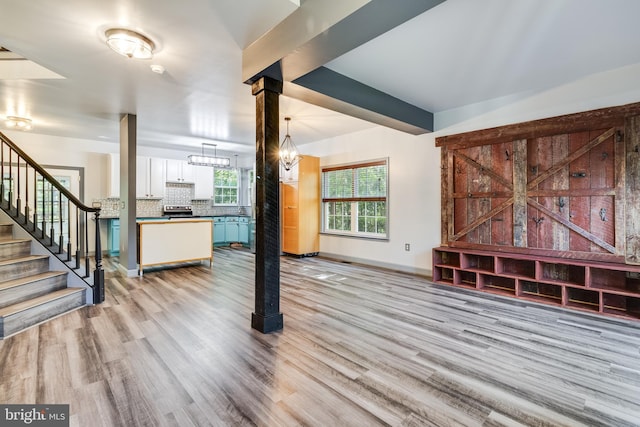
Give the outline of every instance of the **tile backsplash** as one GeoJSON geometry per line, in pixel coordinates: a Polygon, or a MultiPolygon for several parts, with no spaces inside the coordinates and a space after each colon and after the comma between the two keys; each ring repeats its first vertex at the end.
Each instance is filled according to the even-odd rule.
{"type": "MultiPolygon", "coordinates": [[[[214,206],[212,200],[193,200],[194,188],[193,184],[171,183],[167,183],[165,190],[165,199],[136,199],[136,217],[158,217],[163,215],[163,206],[168,204],[175,205],[191,205],[195,216],[238,215],[246,215],[250,214],[250,207],[244,206],[214,206]]],[[[101,202],[101,213],[102,218],[118,217],[120,209],[120,198],[106,198],[104,199],[95,199],[94,202],[101,202]]]]}

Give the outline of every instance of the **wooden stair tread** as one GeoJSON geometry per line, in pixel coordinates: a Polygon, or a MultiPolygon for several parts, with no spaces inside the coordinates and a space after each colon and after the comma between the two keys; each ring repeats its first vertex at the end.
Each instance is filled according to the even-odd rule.
{"type": "Polygon", "coordinates": [[[48,259],[50,255],[27,255],[29,256],[24,256],[20,257],[5,259],[0,259],[0,266],[8,265],[22,262],[26,262],[31,260],[44,259],[48,259]]]}
{"type": "Polygon", "coordinates": [[[46,272],[35,274],[28,276],[0,283],[0,291],[14,287],[20,286],[25,284],[41,280],[58,276],[66,275],[68,273],[61,271],[46,271],[46,272]]]}
{"type": "Polygon", "coordinates": [[[0,317],[3,318],[37,306],[75,293],[83,292],[85,288],[65,288],[29,300],[20,302],[0,309],[0,317]]]}
{"type": "Polygon", "coordinates": [[[7,244],[18,243],[29,242],[32,240],[28,239],[18,239],[12,238],[10,239],[0,239],[0,244],[7,244]]]}

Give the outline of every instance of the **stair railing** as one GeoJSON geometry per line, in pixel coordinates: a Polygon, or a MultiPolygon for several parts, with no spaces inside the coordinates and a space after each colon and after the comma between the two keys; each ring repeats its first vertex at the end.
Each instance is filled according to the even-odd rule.
{"type": "Polygon", "coordinates": [[[104,302],[104,275],[102,260],[99,216],[101,208],[87,206],[75,196],[56,179],[0,131],[0,208],[67,265],[70,269],[85,281],[93,289],[93,304],[104,302]],[[93,256],[94,270],[91,278],[90,235],[91,222],[93,226],[94,237],[93,246],[93,256]],[[92,222],[89,214],[93,214],[92,222]]]}

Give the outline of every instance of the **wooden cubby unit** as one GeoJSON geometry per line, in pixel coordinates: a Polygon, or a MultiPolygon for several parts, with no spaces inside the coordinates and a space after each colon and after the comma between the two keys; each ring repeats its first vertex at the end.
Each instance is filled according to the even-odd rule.
{"type": "Polygon", "coordinates": [[[433,249],[433,281],[437,283],[477,290],[573,309],[633,319],[640,320],[640,266],[617,263],[610,263],[499,252],[441,246],[433,249]]]}

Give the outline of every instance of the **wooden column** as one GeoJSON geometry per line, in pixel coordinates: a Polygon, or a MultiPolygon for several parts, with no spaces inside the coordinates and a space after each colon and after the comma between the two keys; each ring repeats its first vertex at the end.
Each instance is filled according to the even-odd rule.
{"type": "Polygon", "coordinates": [[[283,329],[283,315],[279,312],[280,276],[279,177],[279,96],[282,92],[282,82],[268,77],[261,77],[252,84],[252,93],[256,98],[256,233],[255,280],[255,310],[252,314],[252,327],[264,334],[283,329]]]}

